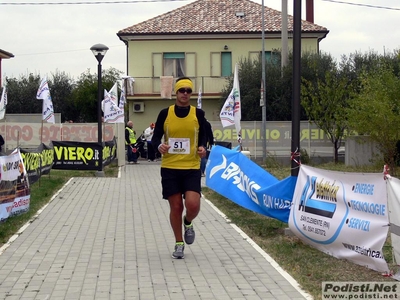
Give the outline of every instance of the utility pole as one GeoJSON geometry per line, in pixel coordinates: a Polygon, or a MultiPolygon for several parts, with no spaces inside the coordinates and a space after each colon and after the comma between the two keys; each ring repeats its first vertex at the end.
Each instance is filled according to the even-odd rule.
{"type": "Polygon", "coordinates": [[[282,0],[282,8],[281,17],[282,21],[281,36],[281,44],[282,48],[281,53],[281,66],[283,72],[284,67],[286,67],[288,63],[288,15],[287,0],[282,0]]]}
{"type": "Polygon", "coordinates": [[[301,0],[294,0],[293,37],[293,81],[292,116],[292,127],[291,150],[292,155],[291,168],[291,176],[298,176],[299,169],[299,165],[293,158],[300,162],[300,155],[296,156],[295,154],[300,154],[300,91],[301,87],[300,83],[301,77],[301,13],[301,0]]]}
{"type": "Polygon", "coordinates": [[[262,61],[262,73],[261,94],[261,99],[260,104],[262,107],[262,137],[263,157],[263,164],[266,163],[266,84],[265,63],[265,18],[264,14],[265,10],[264,4],[264,0],[262,0],[262,53],[261,57],[262,61]]]}

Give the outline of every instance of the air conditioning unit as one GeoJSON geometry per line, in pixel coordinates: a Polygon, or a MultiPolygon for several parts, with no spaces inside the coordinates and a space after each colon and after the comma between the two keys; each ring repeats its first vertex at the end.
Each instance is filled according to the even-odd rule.
{"type": "Polygon", "coordinates": [[[140,112],[144,112],[144,108],[145,106],[143,102],[134,102],[133,105],[133,111],[137,113],[140,112]]]}

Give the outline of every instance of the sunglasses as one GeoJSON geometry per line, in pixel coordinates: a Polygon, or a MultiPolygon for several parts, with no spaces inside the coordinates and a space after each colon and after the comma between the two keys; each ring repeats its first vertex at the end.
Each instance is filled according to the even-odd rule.
{"type": "Polygon", "coordinates": [[[188,88],[181,88],[177,90],[179,91],[178,92],[182,93],[183,95],[186,91],[187,94],[191,94],[192,93],[192,89],[188,88]]]}

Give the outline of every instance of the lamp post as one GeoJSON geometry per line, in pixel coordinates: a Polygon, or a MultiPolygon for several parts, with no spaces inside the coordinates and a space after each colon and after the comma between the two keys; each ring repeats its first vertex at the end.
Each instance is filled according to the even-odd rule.
{"type": "Polygon", "coordinates": [[[102,169],[102,163],[103,159],[102,152],[102,127],[101,108],[101,104],[103,96],[102,87],[102,69],[101,62],[109,48],[106,46],[102,44],[94,44],[90,49],[93,53],[98,62],[98,100],[97,106],[98,128],[98,141],[101,150],[99,154],[99,164],[98,169],[97,176],[102,177],[104,177],[104,173],[102,169]]]}

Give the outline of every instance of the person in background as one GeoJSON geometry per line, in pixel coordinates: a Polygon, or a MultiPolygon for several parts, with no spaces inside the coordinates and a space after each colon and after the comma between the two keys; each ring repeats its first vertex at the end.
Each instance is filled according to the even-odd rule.
{"type": "Polygon", "coordinates": [[[151,123],[149,127],[144,131],[144,137],[146,138],[147,144],[147,154],[148,162],[152,161],[156,161],[156,153],[151,141],[151,138],[152,140],[155,124],[153,123],[151,123]]]}
{"type": "Polygon", "coordinates": [[[127,153],[128,163],[131,163],[138,164],[137,158],[138,159],[136,150],[133,146],[136,142],[136,133],[133,129],[133,123],[132,121],[128,121],[125,130],[125,142],[127,150],[127,153]]]}
{"type": "Polygon", "coordinates": [[[206,139],[207,155],[201,159],[201,166],[200,166],[202,177],[206,176],[205,175],[205,170],[207,161],[212,145],[214,145],[214,138],[211,124],[209,122],[206,118],[205,121],[206,139]]]}
{"type": "Polygon", "coordinates": [[[195,238],[195,233],[193,225],[193,221],[197,216],[200,211],[201,181],[200,161],[206,154],[206,146],[205,123],[204,111],[195,107],[190,105],[190,99],[193,88],[193,83],[187,76],[177,79],[174,89],[176,96],[175,105],[172,105],[160,111],[155,126],[152,141],[153,146],[163,155],[161,162],[161,176],[162,192],[163,198],[168,200],[170,208],[170,222],[175,238],[175,247],[171,257],[178,259],[184,259],[184,253],[185,243],[189,245],[193,243],[195,238]],[[163,137],[165,142],[160,142],[163,137]],[[184,209],[186,209],[184,217],[183,215],[184,209]],[[182,226],[183,224],[184,234],[182,232],[182,226]]]}
{"type": "Polygon", "coordinates": [[[0,134],[0,151],[2,154],[3,150],[3,146],[5,143],[3,136],[0,134]]]}

